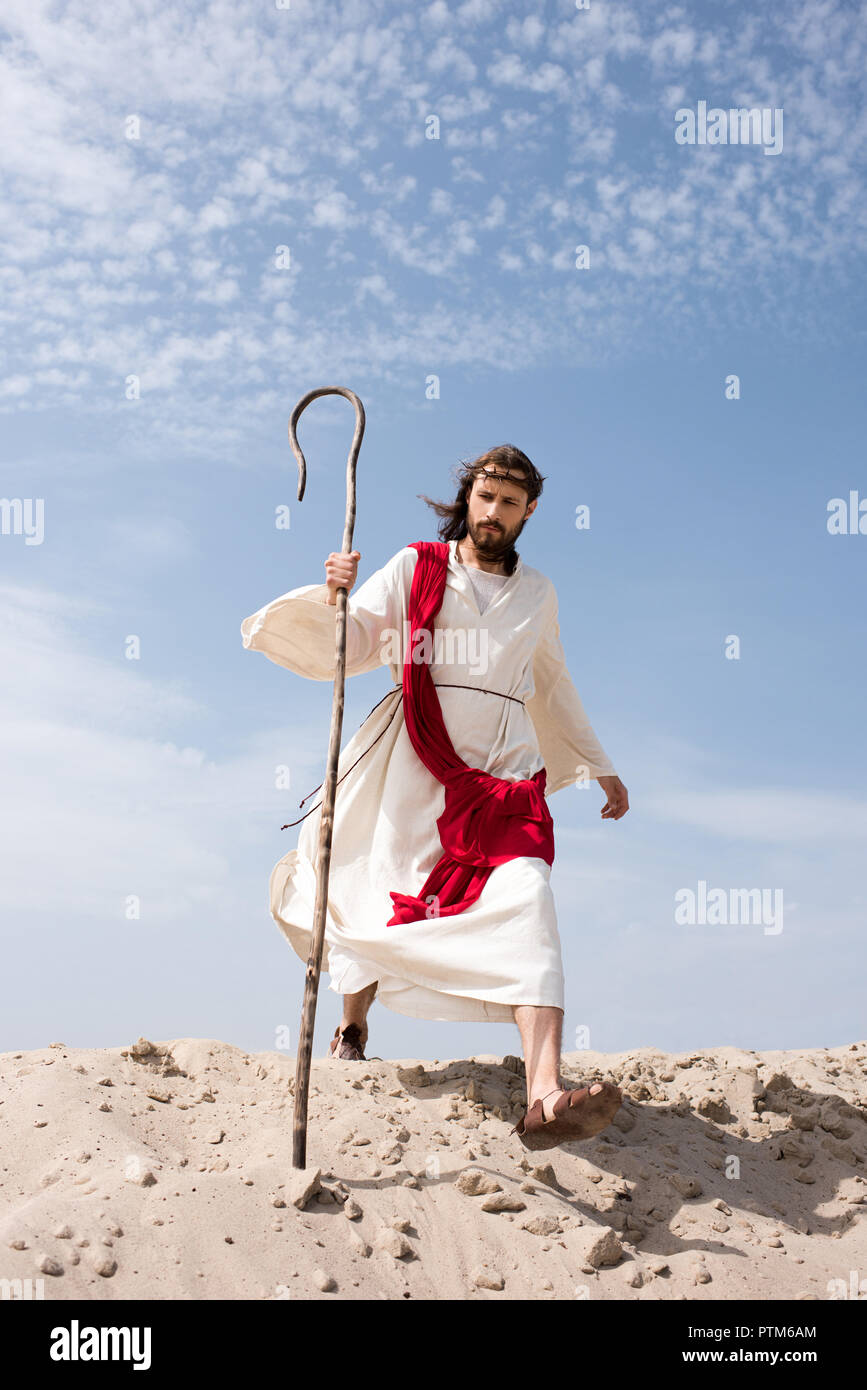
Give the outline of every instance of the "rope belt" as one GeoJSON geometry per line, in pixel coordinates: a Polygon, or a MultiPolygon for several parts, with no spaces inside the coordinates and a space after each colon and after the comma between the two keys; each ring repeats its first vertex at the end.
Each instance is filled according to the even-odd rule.
{"type": "MultiPolygon", "coordinates": [[[[382,731],[337,781],[338,786],[379,740],[391,724],[399,706],[398,702],[382,731]]],[[[433,683],[448,688],[459,688],[497,695],[501,698],[511,700],[524,706],[525,702],[521,699],[479,687],[452,683],[433,683]]],[[[403,689],[402,684],[393,686],[391,690],[374,706],[362,722],[362,726],[388,697],[398,692],[403,698],[403,689]]],[[[320,806],[320,802],[297,820],[280,827],[281,830],[297,825],[320,806]]],[[[299,802],[299,807],[303,806],[306,801],[320,789],[323,783],[321,783],[299,802]]]]}

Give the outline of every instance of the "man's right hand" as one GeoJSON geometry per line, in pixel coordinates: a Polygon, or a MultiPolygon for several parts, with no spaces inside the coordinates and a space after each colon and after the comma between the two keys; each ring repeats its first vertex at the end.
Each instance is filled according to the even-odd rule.
{"type": "Polygon", "coordinates": [[[329,592],[325,602],[331,605],[336,605],[338,588],[345,588],[350,591],[356,580],[358,563],[360,559],[360,552],[355,550],[348,554],[341,552],[331,552],[325,561],[326,583],[329,592]]]}

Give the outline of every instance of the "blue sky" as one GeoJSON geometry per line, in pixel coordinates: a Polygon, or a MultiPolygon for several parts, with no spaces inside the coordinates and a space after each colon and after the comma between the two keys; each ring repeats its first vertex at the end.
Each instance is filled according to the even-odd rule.
{"type": "MultiPolygon", "coordinates": [[[[562,790],[551,799],[558,840],[553,876],[567,976],[564,1049],[586,1025],[592,1049],[823,1046],[863,1037],[865,535],[829,535],[828,502],[867,491],[865,463],[864,4],[690,5],[519,3],[157,6],[9,3],[2,30],[0,385],[4,497],[44,499],[44,540],[1,535],[5,664],[2,695],[5,994],[0,1049],[209,1035],[262,1051],[299,1018],[304,969],[267,913],[267,875],[298,833],[278,830],[323,775],[331,687],[307,682],[241,648],[239,622],[275,595],[322,578],[324,555],[340,546],[352,411],[346,401],[316,401],[300,422],[310,479],[301,504],[285,430],[292,405],[313,385],[346,384],[363,398],[368,422],[359,462],[356,540],[363,579],[406,543],[436,534],[419,492],[450,497],[452,465],[502,441],[519,445],[548,478],[519,550],[556,582],[568,665],[599,737],[629,789],[632,811],[616,825],[599,821],[600,788],[562,790]],[[704,881],[712,888],[783,890],[784,930],[674,922],[675,893],[704,881]],[[677,144],[674,112],[699,105],[783,109],[784,147],[677,144]],[[274,767],[291,767],[291,790],[274,790],[274,767]],[[279,504],[290,504],[290,530],[273,525],[279,504]],[[577,506],[590,506],[590,529],[575,529],[577,506]],[[129,894],[142,900],[139,920],[124,916],[129,894]],[[724,657],[728,635],[740,637],[740,659],[724,657]],[[575,268],[576,246],[590,246],[590,267],[575,268]],[[140,638],[140,660],[125,659],[128,636],[140,638]]],[[[371,1052],[429,1058],[520,1050],[515,1028],[406,1019],[374,1006],[371,1052]]],[[[349,683],[344,742],[387,687],[385,671],[349,683]]],[[[322,980],[315,1051],[323,1053],[340,1005],[322,980]]]]}

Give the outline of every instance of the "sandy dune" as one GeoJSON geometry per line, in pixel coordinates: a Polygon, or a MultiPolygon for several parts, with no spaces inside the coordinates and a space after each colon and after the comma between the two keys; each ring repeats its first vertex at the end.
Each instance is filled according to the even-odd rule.
{"type": "Polygon", "coordinates": [[[599,1138],[531,1155],[509,1131],[523,1109],[523,1062],[512,1057],[443,1061],[314,1061],[306,1172],[290,1167],[294,1054],[249,1054],[218,1040],[183,1039],[157,1044],[142,1039],[128,1048],[78,1049],[57,1043],[33,1052],[0,1054],[0,1280],[41,1280],[44,1299],[575,1299],[821,1299],[867,1296],[867,1044],[760,1054],[727,1047],[674,1056],[647,1047],[625,1054],[565,1053],[562,1073],[575,1083],[614,1079],[628,1096],[613,1125],[599,1138]]]}

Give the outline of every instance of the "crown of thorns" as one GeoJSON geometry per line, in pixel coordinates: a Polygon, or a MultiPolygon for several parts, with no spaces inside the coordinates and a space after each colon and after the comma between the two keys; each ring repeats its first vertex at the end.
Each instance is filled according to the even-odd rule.
{"type": "Polygon", "coordinates": [[[509,471],[497,471],[496,467],[492,465],[484,465],[478,471],[479,475],[483,475],[487,477],[500,480],[513,481],[526,489],[528,486],[528,481],[526,478],[514,475],[509,471]]]}

